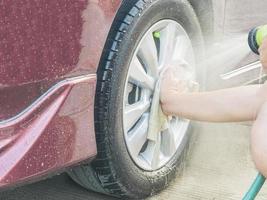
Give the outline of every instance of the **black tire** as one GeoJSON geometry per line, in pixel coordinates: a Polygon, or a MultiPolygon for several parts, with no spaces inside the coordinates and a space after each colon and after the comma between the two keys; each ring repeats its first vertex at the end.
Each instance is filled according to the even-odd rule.
{"type": "Polygon", "coordinates": [[[177,152],[165,166],[155,171],[146,171],[139,168],[133,161],[128,153],[124,138],[122,120],[122,111],[124,87],[130,61],[135,49],[143,34],[155,23],[163,19],[171,19],[180,23],[187,32],[195,47],[196,55],[200,53],[198,46],[202,47],[202,36],[200,26],[193,9],[187,1],[183,0],[125,0],[114,22],[108,38],[98,71],[98,79],[95,104],[95,124],[98,153],[97,158],[90,164],[77,167],[70,172],[71,177],[78,183],[87,188],[95,191],[112,195],[117,197],[141,199],[154,194],[167,187],[172,179],[174,179],[177,169],[182,166],[185,155],[188,145],[189,133],[182,143],[184,147],[182,152],[177,152]]]}

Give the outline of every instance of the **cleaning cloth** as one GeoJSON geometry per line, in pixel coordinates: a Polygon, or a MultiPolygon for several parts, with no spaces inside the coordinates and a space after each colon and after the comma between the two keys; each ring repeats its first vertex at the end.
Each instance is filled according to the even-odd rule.
{"type": "Polygon", "coordinates": [[[161,78],[159,78],[155,86],[154,95],[153,93],[153,98],[150,110],[149,126],[148,130],[148,134],[147,138],[152,141],[157,141],[157,138],[160,132],[165,130],[168,129],[168,116],[165,115],[162,110],[160,103],[160,94],[161,78]]]}
{"type": "Polygon", "coordinates": [[[184,62],[180,63],[179,67],[170,67],[166,68],[161,72],[157,82],[156,83],[155,87],[151,106],[150,110],[150,114],[148,130],[148,134],[147,138],[152,141],[157,141],[158,137],[162,131],[163,131],[169,128],[169,122],[172,118],[171,116],[167,116],[163,113],[160,102],[160,94],[161,84],[164,75],[167,70],[172,70],[171,73],[167,73],[172,77],[164,77],[165,78],[175,79],[174,82],[179,83],[180,83],[187,86],[185,86],[186,90],[182,92],[195,92],[199,90],[199,85],[197,82],[193,81],[191,76],[184,76],[185,74],[189,74],[189,71],[186,70],[187,63],[184,62]],[[183,78],[181,78],[181,73],[182,75],[183,73],[183,78]]]}

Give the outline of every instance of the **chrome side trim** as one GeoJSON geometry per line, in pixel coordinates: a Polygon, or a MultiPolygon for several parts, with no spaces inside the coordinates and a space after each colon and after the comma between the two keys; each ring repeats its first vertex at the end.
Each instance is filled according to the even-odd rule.
{"type": "Polygon", "coordinates": [[[257,61],[253,63],[252,63],[240,68],[234,70],[224,74],[220,75],[220,78],[224,80],[228,80],[244,74],[251,71],[256,69],[260,69],[262,66],[260,62],[261,61],[257,61]]]}
{"type": "Polygon", "coordinates": [[[69,78],[63,79],[65,80],[60,81],[54,85],[43,94],[29,106],[25,109],[15,116],[5,120],[1,121],[0,122],[0,129],[3,128],[12,126],[24,119],[28,116],[36,109],[41,105],[42,105],[45,100],[46,100],[48,96],[50,96],[60,89],[61,88],[67,86],[71,86],[82,82],[86,82],[92,80],[92,79],[96,79],[96,75],[94,74],[89,74],[91,75],[86,75],[69,78]]]}

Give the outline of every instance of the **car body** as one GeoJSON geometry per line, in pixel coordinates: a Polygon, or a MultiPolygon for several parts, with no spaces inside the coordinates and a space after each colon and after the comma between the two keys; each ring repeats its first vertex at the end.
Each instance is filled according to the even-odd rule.
{"type": "Polygon", "coordinates": [[[1,2],[0,55],[1,62],[0,67],[1,86],[0,93],[1,111],[0,146],[0,187],[10,186],[33,178],[51,173],[94,157],[97,153],[94,129],[94,100],[96,80],[96,71],[109,29],[121,1],[67,1],[63,0],[57,1],[30,1],[1,2]]]}
{"type": "Polygon", "coordinates": [[[44,176],[60,171],[69,166],[92,159],[97,153],[94,129],[94,101],[96,81],[96,73],[100,58],[111,26],[115,16],[121,5],[121,0],[85,0],[77,1],[63,0],[55,1],[51,0],[45,1],[24,1],[20,0],[15,2],[2,1],[0,11],[0,92],[0,187],[13,186],[26,181],[32,181],[44,176]]]}
{"type": "MultiPolygon", "coordinates": [[[[96,83],[97,79],[97,71],[101,56],[114,19],[119,12],[122,4],[122,0],[50,0],[44,1],[19,0],[15,1],[0,1],[0,144],[0,188],[4,188],[35,181],[39,179],[64,170],[69,167],[92,160],[97,154],[97,148],[95,136],[94,113],[96,83]]],[[[202,26],[206,39],[213,34],[213,4],[207,0],[191,0],[190,2],[202,26]]]]}

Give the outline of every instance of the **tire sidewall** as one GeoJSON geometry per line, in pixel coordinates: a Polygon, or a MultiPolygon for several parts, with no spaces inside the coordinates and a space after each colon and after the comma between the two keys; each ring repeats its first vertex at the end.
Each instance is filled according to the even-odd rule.
{"type": "MultiPolygon", "coordinates": [[[[111,82],[111,86],[110,101],[108,102],[109,126],[107,130],[108,134],[108,152],[111,156],[110,165],[117,179],[119,179],[122,187],[125,187],[125,191],[129,191],[133,194],[140,194],[140,196],[150,195],[166,187],[170,180],[174,178],[177,166],[182,163],[182,154],[185,152],[177,152],[165,166],[155,171],[145,171],[137,166],[129,154],[125,141],[123,127],[123,108],[124,90],[131,59],[142,37],[151,26],[159,21],[166,19],[170,19],[179,23],[187,32],[194,46],[195,55],[200,54],[203,44],[199,24],[193,11],[187,2],[182,0],[155,0],[145,4],[147,5],[137,17],[136,15],[127,29],[121,43],[117,48],[119,53],[114,61],[114,67],[111,82]]],[[[189,129],[182,142],[185,151],[190,136],[189,129]]]]}

